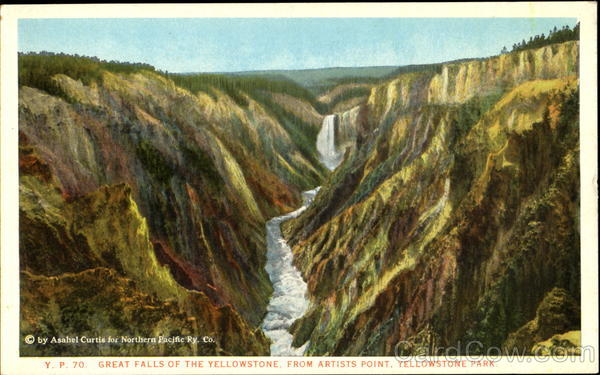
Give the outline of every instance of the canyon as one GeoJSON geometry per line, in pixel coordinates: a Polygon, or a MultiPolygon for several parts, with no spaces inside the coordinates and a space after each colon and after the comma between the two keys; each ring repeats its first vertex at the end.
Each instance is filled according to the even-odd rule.
{"type": "Polygon", "coordinates": [[[220,85],[212,81],[195,91],[171,76],[143,68],[125,72],[99,66],[96,78],[87,81],[65,72],[48,75],[52,89],[22,83],[19,89],[20,248],[21,333],[39,336],[211,336],[215,342],[173,345],[25,345],[21,339],[21,355],[300,355],[373,356],[397,354],[400,349],[413,353],[441,354],[444,348],[477,341],[482,351],[490,347],[530,351],[557,336],[577,341],[580,335],[579,154],[579,42],[573,41],[484,58],[441,64],[425,69],[398,73],[370,83],[332,85],[322,94],[332,105],[310,99],[300,87],[252,83],[220,85]]]}

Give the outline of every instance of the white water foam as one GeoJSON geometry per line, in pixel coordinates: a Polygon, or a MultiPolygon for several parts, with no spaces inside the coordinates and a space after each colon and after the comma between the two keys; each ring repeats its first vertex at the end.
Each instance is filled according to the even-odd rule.
{"type": "Polygon", "coordinates": [[[302,316],[307,310],[309,302],[306,297],[307,285],[304,281],[301,274],[292,263],[293,257],[291,249],[283,238],[281,231],[280,224],[285,221],[299,216],[312,202],[320,187],[303,193],[303,205],[298,209],[288,214],[271,219],[266,223],[267,235],[267,263],[265,268],[268,273],[274,289],[273,294],[267,307],[267,314],[262,324],[262,328],[266,335],[272,340],[271,349],[271,356],[299,356],[303,355],[308,342],[299,348],[292,348],[293,337],[288,331],[294,321],[302,316]]]}
{"type": "Polygon", "coordinates": [[[322,126],[317,136],[317,142],[316,146],[322,163],[330,170],[334,169],[341,163],[343,155],[335,149],[335,119],[336,115],[327,115],[323,120],[322,126]]]}

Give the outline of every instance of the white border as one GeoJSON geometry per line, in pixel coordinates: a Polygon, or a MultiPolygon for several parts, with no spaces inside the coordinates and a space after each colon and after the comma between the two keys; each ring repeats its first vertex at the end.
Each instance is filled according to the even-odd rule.
{"type": "MultiPolygon", "coordinates": [[[[581,266],[582,284],[582,345],[594,346],[596,359],[591,363],[570,362],[532,363],[510,364],[504,359],[497,363],[495,369],[467,368],[385,369],[347,368],[325,369],[319,373],[335,372],[360,373],[377,371],[382,373],[423,372],[429,373],[502,372],[523,373],[546,372],[598,372],[598,313],[597,150],[597,23],[595,2],[527,2],[515,3],[412,3],[392,4],[388,3],[318,4],[244,4],[196,5],[182,4],[120,5],[46,5],[2,6],[1,11],[1,126],[1,234],[1,309],[2,317],[1,336],[1,374],[63,373],[76,374],[76,370],[44,370],[42,362],[48,359],[18,357],[18,311],[18,209],[17,50],[17,20],[21,18],[110,18],[124,17],[137,18],[208,17],[223,18],[244,17],[248,18],[289,17],[517,17],[577,17],[581,22],[581,144],[581,226],[582,248],[581,266]]],[[[162,368],[147,370],[143,373],[229,373],[243,370],[221,369],[175,369],[171,371],[162,368]]],[[[103,358],[83,358],[88,365],[85,374],[106,373],[107,370],[92,367],[103,358]]],[[[290,368],[273,372],[266,369],[256,369],[245,373],[306,373],[306,369],[290,368]]],[[[110,373],[140,373],[138,369],[113,369],[110,373]]],[[[156,357],[143,358],[137,357],[129,360],[156,360],[156,357]]],[[[368,358],[340,357],[340,360],[354,359],[360,361],[368,358]]],[[[167,360],[185,360],[168,356],[167,360]]],[[[197,358],[208,361],[209,357],[197,358]]]]}

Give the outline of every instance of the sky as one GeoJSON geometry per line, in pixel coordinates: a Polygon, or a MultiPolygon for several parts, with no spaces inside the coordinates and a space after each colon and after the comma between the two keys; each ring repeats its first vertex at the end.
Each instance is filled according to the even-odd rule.
{"type": "Polygon", "coordinates": [[[333,67],[378,66],[394,66],[443,62],[462,58],[485,57],[497,54],[504,45],[510,50],[513,44],[536,34],[546,33],[555,26],[576,25],[576,19],[570,18],[262,18],[163,18],[159,19],[107,18],[98,19],[19,19],[18,40],[20,52],[46,51],[93,56],[107,60],[149,63],[158,69],[173,72],[226,72],[283,69],[301,69],[333,67]]]}

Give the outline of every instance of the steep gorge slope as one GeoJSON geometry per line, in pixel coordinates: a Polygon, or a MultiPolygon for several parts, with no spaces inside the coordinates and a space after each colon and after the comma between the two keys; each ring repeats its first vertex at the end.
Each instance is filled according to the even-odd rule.
{"type": "MultiPolygon", "coordinates": [[[[325,171],[293,137],[297,124],[319,130],[318,114],[291,114],[282,107],[266,108],[264,99],[275,96],[267,91],[259,101],[242,92],[244,103],[216,88],[210,94],[185,91],[163,76],[147,70],[125,73],[101,70],[97,81],[85,82],[60,73],[51,76],[52,93],[24,85],[19,89],[20,177],[20,255],[21,262],[22,334],[104,336],[128,333],[145,337],[174,334],[214,335],[215,344],[166,349],[164,345],[128,345],[117,347],[106,345],[20,346],[24,355],[112,353],[137,355],[174,354],[268,354],[268,341],[259,328],[272,289],[264,267],[266,259],[265,220],[299,206],[301,190],[319,184],[325,171]]],[[[279,98],[285,102],[301,99],[279,98]]]]}
{"type": "Polygon", "coordinates": [[[579,197],[578,42],[570,42],[501,55],[487,59],[446,64],[438,71],[405,73],[372,89],[368,102],[338,116],[338,144],[350,145],[344,161],[324,184],[313,205],[301,217],[283,226],[307,283],[312,304],[308,313],[293,326],[296,347],[310,340],[307,355],[392,355],[399,349],[413,353],[439,354],[446,348],[457,345],[463,354],[469,341],[479,343],[470,347],[471,352],[495,347],[530,352],[533,343],[549,339],[553,335],[579,330],[579,197]]]}

